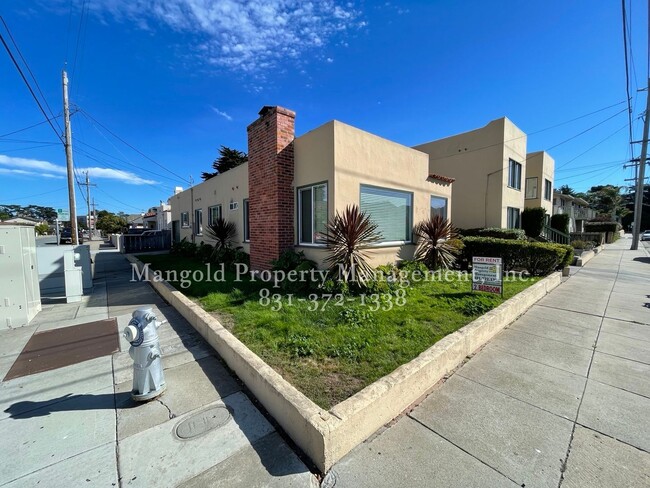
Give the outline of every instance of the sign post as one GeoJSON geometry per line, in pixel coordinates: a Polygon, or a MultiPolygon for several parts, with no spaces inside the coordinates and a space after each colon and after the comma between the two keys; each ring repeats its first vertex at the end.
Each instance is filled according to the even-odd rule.
{"type": "Polygon", "coordinates": [[[494,257],[475,257],[472,258],[472,291],[479,291],[499,294],[503,297],[503,273],[502,258],[494,257]]]}

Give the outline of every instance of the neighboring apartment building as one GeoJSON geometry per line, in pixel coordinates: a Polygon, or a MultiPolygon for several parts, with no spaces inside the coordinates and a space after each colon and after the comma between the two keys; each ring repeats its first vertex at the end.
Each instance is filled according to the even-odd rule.
{"type": "Polygon", "coordinates": [[[525,207],[530,208],[541,207],[545,209],[547,214],[547,223],[553,213],[553,199],[554,159],[547,153],[543,151],[540,151],[527,154],[526,161],[525,196],[525,207]]]}
{"type": "Polygon", "coordinates": [[[589,208],[589,203],[583,199],[560,193],[554,191],[553,214],[568,214],[570,218],[569,221],[569,232],[584,232],[584,223],[596,217],[598,213],[593,209],[589,208]]]}
{"type": "Polygon", "coordinates": [[[414,246],[413,226],[435,214],[451,217],[451,187],[453,179],[429,171],[429,157],[420,151],[404,146],[334,120],[296,138],[294,133],[295,113],[284,108],[266,106],[259,113],[260,117],[248,127],[248,162],[171,197],[173,231],[175,238],[209,242],[204,229],[220,216],[235,223],[238,230],[237,244],[250,253],[252,269],[265,269],[284,249],[295,248],[322,265],[326,254],[323,238],[328,220],[351,204],[356,204],[376,222],[383,241],[369,251],[371,265],[413,258],[414,246]]]}
{"type": "Polygon", "coordinates": [[[167,230],[171,229],[171,206],[167,203],[161,201],[159,206],[149,208],[143,217],[143,225],[146,230],[167,230]]]}
{"type": "MultiPolygon", "coordinates": [[[[530,173],[540,181],[548,179],[553,184],[553,168],[552,159],[546,155],[541,157],[541,168],[537,165],[539,158],[536,153],[527,156],[527,136],[508,119],[504,117],[492,121],[482,128],[416,146],[414,148],[429,154],[429,172],[442,174],[455,178],[453,189],[454,213],[453,224],[459,228],[476,228],[483,227],[516,228],[521,226],[520,217],[525,205],[525,183],[528,172],[528,157],[532,156],[533,168],[530,173]]],[[[551,206],[544,203],[542,206],[548,207],[550,214],[551,206]]]]}

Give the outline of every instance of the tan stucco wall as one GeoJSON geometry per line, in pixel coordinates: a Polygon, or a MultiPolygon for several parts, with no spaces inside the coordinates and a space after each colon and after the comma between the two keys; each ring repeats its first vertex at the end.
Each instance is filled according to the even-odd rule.
{"type": "MultiPolygon", "coordinates": [[[[452,185],[427,179],[429,172],[428,156],[419,151],[382,138],[338,121],[332,121],[296,139],[295,144],[295,188],[326,181],[328,185],[328,219],[332,218],[337,212],[342,212],[348,204],[360,204],[360,185],[365,184],[410,192],[413,196],[413,224],[429,218],[430,213],[430,195],[448,198],[448,216],[452,213],[451,190],[452,185]]],[[[405,259],[412,259],[415,247],[412,243],[407,245],[385,247],[377,246],[367,251],[373,266],[405,259]]],[[[308,257],[322,266],[326,254],[323,247],[297,246],[308,257]]]]}
{"type": "Polygon", "coordinates": [[[453,223],[457,227],[464,228],[487,227],[507,227],[507,206],[524,209],[524,191],[527,136],[508,119],[504,117],[488,123],[485,127],[420,145],[414,148],[429,154],[429,172],[455,178],[452,195],[454,203],[453,223]],[[522,164],[522,187],[520,191],[508,188],[508,164],[510,158],[522,164]]]}
{"type": "Polygon", "coordinates": [[[543,151],[528,153],[526,160],[526,177],[538,177],[538,193],[537,198],[531,199],[525,199],[525,208],[543,207],[550,217],[553,212],[553,207],[554,173],[554,167],[555,163],[553,158],[547,153],[543,151]],[[552,187],[550,200],[544,199],[544,183],[545,179],[551,181],[552,187]]]}
{"type": "MultiPolygon", "coordinates": [[[[180,237],[191,241],[192,237],[194,217],[194,210],[201,208],[203,212],[203,229],[208,226],[208,207],[216,205],[222,205],[222,214],[225,219],[234,222],[237,228],[238,234],[235,240],[236,246],[242,246],[247,253],[249,244],[243,242],[243,200],[248,198],[248,162],[180,193],[171,197],[170,201],[172,210],[172,221],[180,220],[181,212],[189,212],[190,226],[180,229],[180,237]],[[230,211],[229,205],[232,200],[238,202],[238,209],[230,211]]],[[[194,236],[197,244],[201,242],[211,243],[204,230],[203,236],[194,236]]]]}

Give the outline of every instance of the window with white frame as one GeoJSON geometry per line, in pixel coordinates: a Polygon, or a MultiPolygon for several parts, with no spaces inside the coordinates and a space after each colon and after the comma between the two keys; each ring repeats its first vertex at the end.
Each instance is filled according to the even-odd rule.
{"type": "Polygon", "coordinates": [[[514,189],[521,190],[522,165],[514,160],[510,159],[509,161],[508,186],[514,189]]]}
{"type": "Polygon", "coordinates": [[[431,211],[430,213],[432,218],[436,215],[440,216],[443,219],[447,219],[448,211],[448,199],[443,197],[433,196],[432,194],[430,201],[431,211]]]}
{"type": "Polygon", "coordinates": [[[244,198],[243,203],[243,216],[244,238],[244,242],[250,242],[250,228],[249,205],[249,200],[244,198]]]}
{"type": "Polygon", "coordinates": [[[360,210],[366,213],[377,226],[377,230],[381,235],[381,243],[392,243],[399,244],[412,241],[412,194],[408,192],[365,185],[361,185],[360,200],[360,210]]]}
{"type": "Polygon", "coordinates": [[[327,231],[327,222],[328,218],[327,207],[327,183],[321,183],[298,189],[298,228],[299,244],[308,244],[321,245],[325,243],[325,235],[327,231]]]}
{"type": "Polygon", "coordinates": [[[181,226],[182,228],[186,228],[190,227],[189,218],[189,212],[182,212],[181,215],[181,226]]]}
{"type": "Polygon", "coordinates": [[[195,235],[202,235],[203,228],[202,213],[202,209],[195,209],[194,227],[194,231],[195,235]]]}
{"type": "Polygon", "coordinates": [[[216,205],[214,206],[210,206],[208,209],[208,225],[210,226],[214,224],[219,218],[222,218],[222,206],[220,205],[216,205]]]}
{"type": "Polygon", "coordinates": [[[511,229],[520,228],[520,208],[507,207],[507,228],[511,229]]]}
{"type": "Polygon", "coordinates": [[[530,177],[526,178],[525,193],[525,199],[536,199],[538,196],[538,177],[530,177]]]}
{"type": "Polygon", "coordinates": [[[544,197],[546,201],[551,201],[552,197],[552,183],[550,180],[546,179],[545,180],[544,197]]]}

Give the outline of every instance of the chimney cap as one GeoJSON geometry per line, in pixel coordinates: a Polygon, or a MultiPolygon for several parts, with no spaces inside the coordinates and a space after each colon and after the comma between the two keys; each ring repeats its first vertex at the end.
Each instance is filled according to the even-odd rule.
{"type": "Polygon", "coordinates": [[[257,113],[262,117],[271,114],[276,113],[276,112],[287,116],[295,118],[295,112],[280,106],[265,106],[257,113]]]}

